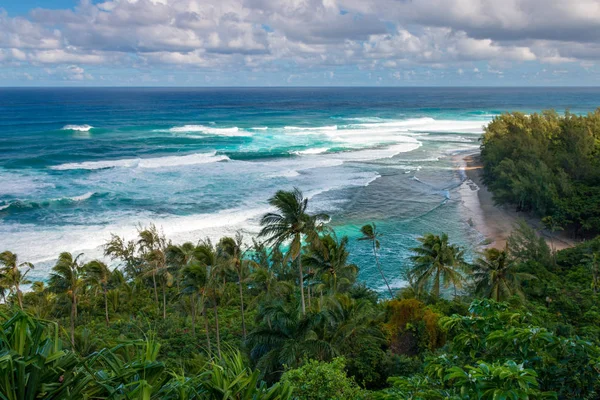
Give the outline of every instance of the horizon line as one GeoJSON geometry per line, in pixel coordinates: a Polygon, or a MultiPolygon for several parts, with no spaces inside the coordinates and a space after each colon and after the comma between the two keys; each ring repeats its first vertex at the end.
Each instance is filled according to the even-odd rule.
{"type": "Polygon", "coordinates": [[[470,89],[483,88],[570,88],[586,89],[584,88],[596,89],[600,88],[600,85],[496,85],[418,85],[396,86],[389,86],[383,85],[379,86],[351,85],[334,85],[330,86],[322,85],[279,85],[248,86],[242,85],[208,86],[174,85],[170,86],[166,85],[145,86],[139,85],[125,86],[127,85],[108,85],[104,86],[98,85],[90,85],[86,86],[78,85],[23,85],[21,86],[0,86],[0,90],[5,89],[76,89],[123,88],[147,88],[200,89],[264,89],[280,89],[307,88],[312,89],[335,88],[389,89],[431,88],[466,88],[470,89]]]}

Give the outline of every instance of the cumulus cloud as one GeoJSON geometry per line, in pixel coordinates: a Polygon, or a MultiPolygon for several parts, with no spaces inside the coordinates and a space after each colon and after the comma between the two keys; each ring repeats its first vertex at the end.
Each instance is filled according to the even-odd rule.
{"type": "MultiPolygon", "coordinates": [[[[82,0],[72,9],[33,8],[26,16],[12,16],[0,10],[0,65],[28,64],[32,67],[90,65],[129,68],[190,68],[211,71],[241,70],[254,71],[285,70],[285,76],[293,81],[310,69],[322,69],[322,74],[335,68],[381,69],[394,79],[408,79],[405,73],[417,66],[479,72],[472,64],[480,62],[542,63],[557,64],[600,60],[600,2],[596,0],[504,0],[356,0],[107,0],[100,2],[82,0]]],[[[85,78],[85,73],[70,75],[85,78]]]]}

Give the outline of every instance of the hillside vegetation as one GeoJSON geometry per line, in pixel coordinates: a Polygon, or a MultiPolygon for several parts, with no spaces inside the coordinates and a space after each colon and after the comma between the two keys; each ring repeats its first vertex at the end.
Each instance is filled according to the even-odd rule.
{"type": "MultiPolygon", "coordinates": [[[[155,226],[140,229],[136,238],[113,237],[105,246],[105,255],[119,263],[119,268],[110,268],[101,260],[82,262],[83,255],[61,253],[47,282],[33,282],[33,291],[22,292],[32,266],[9,251],[0,254],[0,281],[5,302],[0,307],[0,399],[500,399],[594,399],[600,395],[600,322],[599,297],[600,239],[555,253],[525,224],[516,228],[505,250],[486,249],[471,264],[447,235],[425,234],[415,244],[407,288],[379,294],[357,281],[359,267],[349,263],[348,238],[339,236],[325,223],[327,216],[311,214],[301,191],[278,191],[270,200],[274,211],[263,216],[261,233],[252,246],[244,246],[241,236],[223,238],[215,243],[203,238],[196,243],[173,244],[155,226]]],[[[374,224],[363,226],[361,240],[373,253],[373,264],[386,280],[401,277],[401,270],[388,277],[379,266],[378,251],[387,243],[374,224]]]]}
{"type": "Polygon", "coordinates": [[[488,125],[482,138],[481,155],[484,166],[484,181],[493,194],[496,201],[501,204],[511,204],[521,211],[529,211],[539,216],[550,230],[570,229],[578,236],[600,233],[600,108],[594,112],[583,116],[567,113],[562,116],[553,111],[548,111],[538,114],[527,115],[520,113],[504,114],[496,118],[488,125]]]}

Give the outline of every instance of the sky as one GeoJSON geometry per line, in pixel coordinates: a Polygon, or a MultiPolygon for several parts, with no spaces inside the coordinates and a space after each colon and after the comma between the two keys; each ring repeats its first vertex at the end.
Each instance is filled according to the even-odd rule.
{"type": "Polygon", "coordinates": [[[0,0],[0,86],[600,86],[600,0],[104,0],[0,0]]]}

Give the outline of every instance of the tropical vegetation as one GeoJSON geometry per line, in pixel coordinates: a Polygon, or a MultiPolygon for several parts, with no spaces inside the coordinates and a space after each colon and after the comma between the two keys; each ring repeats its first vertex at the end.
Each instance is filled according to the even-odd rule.
{"type": "Polygon", "coordinates": [[[0,306],[0,398],[7,399],[360,399],[591,399],[600,396],[600,328],[599,291],[600,237],[556,252],[527,224],[517,225],[505,249],[484,249],[472,259],[444,233],[425,234],[414,243],[406,288],[394,288],[388,283],[404,276],[379,262],[378,252],[386,242],[372,223],[356,232],[374,254],[372,268],[381,274],[387,290],[378,294],[359,280],[359,266],[352,264],[348,238],[338,236],[325,215],[311,212],[310,204],[299,189],[278,192],[269,200],[273,209],[262,218],[262,230],[257,238],[244,237],[241,233],[215,241],[205,238],[181,244],[172,243],[156,226],[139,227],[137,238],[111,237],[104,247],[105,259],[89,261],[84,254],[59,253],[47,281],[29,282],[28,271],[35,267],[9,251],[0,254],[0,284],[4,301],[0,306]]]}

